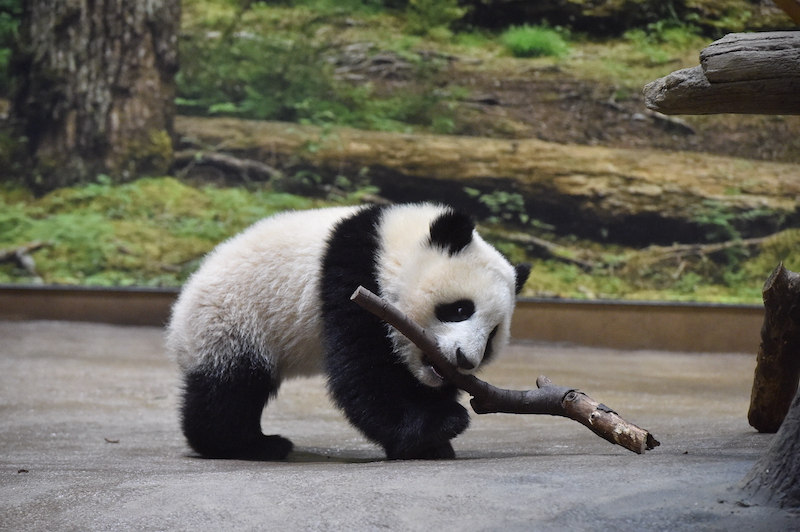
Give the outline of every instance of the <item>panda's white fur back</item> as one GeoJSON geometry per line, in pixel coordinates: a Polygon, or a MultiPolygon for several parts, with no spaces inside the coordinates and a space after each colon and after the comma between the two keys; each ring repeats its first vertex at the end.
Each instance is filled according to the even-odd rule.
{"type": "Polygon", "coordinates": [[[226,367],[225,357],[234,354],[223,346],[233,333],[249,337],[253,345],[259,345],[282,377],[316,374],[322,369],[320,363],[323,353],[319,291],[320,264],[330,230],[341,219],[356,212],[360,207],[342,207],[304,211],[289,211],[263,219],[236,236],[222,243],[206,257],[198,271],[188,280],[174,308],[167,336],[167,345],[184,371],[207,363],[219,367],[226,367]]]}

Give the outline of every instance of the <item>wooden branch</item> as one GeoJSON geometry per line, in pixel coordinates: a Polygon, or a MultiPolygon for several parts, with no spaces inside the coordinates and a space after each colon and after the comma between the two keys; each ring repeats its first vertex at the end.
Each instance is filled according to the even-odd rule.
{"type": "Polygon", "coordinates": [[[760,33],[739,33],[729,34],[705,48],[700,55],[700,66],[676,71],[645,86],[644,91],[645,103],[648,108],[666,114],[701,114],[724,113],[753,114],[800,114],[800,32],[764,32],[760,33]]]}
{"type": "Polygon", "coordinates": [[[38,272],[36,271],[35,262],[33,258],[30,254],[34,251],[51,244],[39,241],[34,241],[15,248],[0,250],[0,262],[14,262],[20,267],[26,270],[31,277],[39,278],[38,272]]]}
{"type": "Polygon", "coordinates": [[[395,307],[363,287],[359,286],[352,296],[352,300],[394,327],[422,350],[432,361],[438,372],[450,383],[472,395],[471,406],[477,414],[494,413],[548,414],[556,416],[568,417],[581,423],[606,440],[640,454],[661,444],[649,432],[626,421],[609,408],[593,400],[585,394],[573,388],[557,386],[544,376],[537,378],[538,389],[520,391],[497,388],[474,376],[460,373],[440,351],[435,341],[418,325],[395,307]]]}
{"type": "Polygon", "coordinates": [[[496,235],[504,240],[531,247],[545,257],[564,263],[577,266],[586,272],[590,272],[599,266],[599,263],[594,263],[577,257],[577,251],[572,249],[555,243],[526,233],[518,232],[502,232],[494,231],[496,235]]]}
{"type": "Polygon", "coordinates": [[[776,432],[780,427],[787,413],[800,383],[800,274],[787,270],[781,262],[767,280],[762,291],[765,309],[764,323],[761,332],[762,339],[758,353],[748,417],[750,424],[760,432],[776,432]]]}
{"type": "Polygon", "coordinates": [[[282,175],[280,171],[262,162],[250,159],[243,159],[222,153],[193,150],[185,150],[174,153],[174,167],[181,168],[183,173],[187,172],[194,166],[212,166],[228,174],[233,174],[239,177],[244,182],[268,180],[272,177],[278,177],[282,175]]]}
{"type": "Polygon", "coordinates": [[[707,244],[677,244],[670,246],[650,246],[645,250],[672,256],[680,256],[686,254],[693,254],[699,256],[704,256],[737,247],[749,248],[758,246],[771,237],[758,237],[746,239],[738,239],[715,243],[707,244]]]}

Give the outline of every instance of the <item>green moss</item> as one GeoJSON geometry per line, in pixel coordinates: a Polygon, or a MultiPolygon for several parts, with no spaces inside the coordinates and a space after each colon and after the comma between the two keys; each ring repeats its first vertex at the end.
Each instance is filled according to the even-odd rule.
{"type": "Polygon", "coordinates": [[[789,229],[776,234],[770,237],[762,244],[760,253],[745,262],[742,269],[750,279],[761,278],[762,283],[781,261],[786,268],[792,271],[800,272],[800,229],[789,229]]]}
{"type": "MultiPolygon", "coordinates": [[[[250,189],[242,188],[192,187],[173,178],[150,178],[123,185],[110,185],[110,180],[101,176],[97,183],[58,190],[38,199],[22,188],[0,187],[0,250],[39,240],[50,244],[32,254],[44,283],[98,285],[176,286],[182,284],[215,245],[263,217],[285,209],[305,209],[340,203],[357,203],[357,194],[338,201],[310,199],[265,188],[250,189]]],[[[530,261],[534,268],[522,295],[573,298],[597,298],[719,302],[758,304],[761,300],[761,286],[780,260],[791,270],[800,271],[800,229],[791,229],[770,237],[752,253],[734,249],[712,257],[685,256],[666,260],[663,249],[635,250],[545,235],[581,258],[598,265],[591,273],[561,261],[527,256],[525,246],[504,241],[489,231],[492,242],[514,263],[530,261]]],[[[0,283],[32,282],[27,273],[8,262],[0,265],[0,283]]]]}
{"type": "MultiPolygon", "coordinates": [[[[202,257],[218,243],[263,217],[285,209],[304,209],[322,205],[327,203],[264,189],[249,191],[244,189],[208,187],[197,189],[171,178],[150,178],[123,185],[112,185],[101,177],[100,182],[78,187],[60,189],[38,199],[21,189],[9,187],[0,190],[0,249],[11,248],[39,239],[50,244],[34,253],[37,269],[46,284],[60,284],[171,286],[180,285],[197,266],[202,257]]],[[[32,281],[27,274],[10,263],[0,264],[0,283],[32,281]]]]}

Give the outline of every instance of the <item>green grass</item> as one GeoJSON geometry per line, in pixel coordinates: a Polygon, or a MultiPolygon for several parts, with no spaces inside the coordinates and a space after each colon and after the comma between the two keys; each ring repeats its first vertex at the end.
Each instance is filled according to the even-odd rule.
{"type": "MultiPolygon", "coordinates": [[[[312,199],[275,191],[267,186],[252,188],[193,187],[172,178],[150,178],[115,187],[104,182],[59,190],[38,199],[23,189],[10,187],[0,188],[0,249],[9,249],[35,241],[45,241],[49,245],[32,253],[42,283],[121,286],[180,286],[197,267],[202,257],[219,242],[235,234],[261,218],[286,209],[303,209],[358,202],[359,192],[340,199],[312,199]]],[[[800,271],[800,229],[791,229],[770,237],[751,255],[737,250],[720,257],[685,258],[683,267],[673,260],[661,260],[655,252],[601,244],[544,234],[575,256],[586,255],[599,266],[590,272],[553,259],[542,260],[528,256],[524,247],[502,240],[502,231],[489,230],[484,234],[513,262],[531,261],[534,269],[522,295],[586,299],[590,298],[688,301],[759,304],[762,285],[780,260],[791,270],[800,271]]],[[[17,266],[0,262],[0,283],[25,283],[38,282],[17,266]]],[[[500,211],[494,213],[497,224],[506,218],[500,211]]]]}
{"type": "MultiPolygon", "coordinates": [[[[0,249],[7,249],[34,241],[48,242],[47,246],[33,254],[42,281],[48,284],[179,286],[197,266],[200,259],[218,243],[261,218],[285,209],[305,209],[334,203],[271,191],[265,188],[250,191],[240,188],[191,187],[171,178],[148,178],[124,185],[93,184],[82,187],[61,189],[38,199],[17,188],[0,189],[0,249]]],[[[24,283],[35,281],[11,263],[1,263],[0,268],[0,283],[24,283]]]]}
{"type": "Polygon", "coordinates": [[[544,26],[531,26],[526,24],[521,26],[513,26],[501,34],[500,39],[514,57],[526,58],[546,56],[551,57],[565,57],[569,52],[569,46],[561,34],[554,29],[544,26]]]}

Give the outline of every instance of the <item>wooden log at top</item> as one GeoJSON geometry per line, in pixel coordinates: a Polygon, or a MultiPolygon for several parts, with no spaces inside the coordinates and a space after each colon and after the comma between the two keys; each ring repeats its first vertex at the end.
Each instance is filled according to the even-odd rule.
{"type": "Polygon", "coordinates": [[[700,66],[676,71],[645,86],[644,91],[645,103],[648,108],[666,114],[703,114],[726,113],[749,114],[780,114],[793,115],[800,114],[800,32],[765,32],[748,34],[741,33],[729,34],[705,48],[700,55],[700,66]]]}

